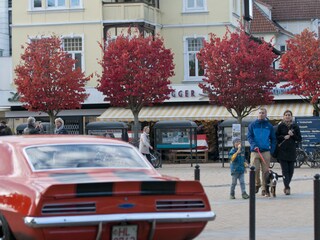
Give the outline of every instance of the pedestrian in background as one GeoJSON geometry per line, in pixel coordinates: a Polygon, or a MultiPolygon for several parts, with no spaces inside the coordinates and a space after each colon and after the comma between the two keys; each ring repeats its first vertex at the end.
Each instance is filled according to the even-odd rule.
{"type": "Polygon", "coordinates": [[[230,165],[232,180],[230,192],[230,199],[235,199],[235,188],[237,184],[238,179],[239,181],[243,199],[248,199],[249,197],[250,196],[246,193],[245,184],[245,169],[246,165],[245,164],[245,160],[243,154],[241,154],[241,139],[236,137],[233,141],[233,147],[230,151],[229,153],[230,165]]]}
{"type": "Polygon", "coordinates": [[[256,193],[258,193],[261,186],[262,190],[262,196],[266,195],[265,183],[265,179],[264,177],[269,168],[271,156],[274,153],[276,145],[276,138],[274,129],[272,125],[269,121],[267,117],[267,112],[266,108],[260,108],[258,112],[258,118],[248,126],[248,131],[247,138],[250,144],[250,163],[254,166],[256,171],[255,178],[256,193]],[[262,175],[262,182],[260,176],[260,170],[262,175]],[[260,157],[260,153],[261,154],[263,158],[260,157]]]}
{"type": "Polygon", "coordinates": [[[68,134],[68,132],[65,128],[63,119],[61,118],[56,118],[55,121],[55,125],[54,134],[68,134]]]}
{"type": "Polygon", "coordinates": [[[141,134],[139,146],[139,151],[144,155],[145,155],[149,162],[151,163],[151,160],[150,149],[154,149],[153,148],[150,144],[149,134],[150,130],[151,129],[147,126],[146,125],[143,129],[143,133],[141,134]]]}
{"type": "Polygon", "coordinates": [[[3,119],[0,123],[0,136],[12,135],[12,129],[11,131],[10,127],[7,126],[7,122],[4,120],[3,119]]]}
{"type": "Polygon", "coordinates": [[[287,196],[291,194],[290,187],[290,183],[292,179],[294,172],[294,165],[296,158],[296,144],[302,140],[300,130],[298,125],[293,122],[293,116],[292,111],[286,110],[283,115],[283,119],[277,128],[276,135],[278,143],[278,147],[277,158],[280,163],[282,171],[284,187],[284,192],[287,196]]]}
{"type": "Polygon", "coordinates": [[[23,134],[27,134],[25,135],[31,134],[29,135],[36,134],[43,134],[44,132],[43,127],[41,123],[42,122],[36,122],[36,119],[33,117],[28,117],[27,122],[27,127],[24,129],[23,134]]]}

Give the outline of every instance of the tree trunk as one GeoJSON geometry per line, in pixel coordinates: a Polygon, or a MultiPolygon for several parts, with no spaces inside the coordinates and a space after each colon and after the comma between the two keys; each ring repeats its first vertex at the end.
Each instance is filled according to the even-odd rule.
{"type": "Polygon", "coordinates": [[[241,154],[245,159],[245,126],[243,126],[242,122],[243,118],[242,116],[238,116],[237,120],[240,125],[241,133],[241,138],[240,136],[241,142],[241,154]]]}
{"type": "Polygon", "coordinates": [[[138,115],[139,117],[139,112],[137,111],[132,111],[134,117],[133,134],[133,145],[137,147],[139,147],[139,136],[140,128],[139,119],[138,115]]]}
{"type": "Polygon", "coordinates": [[[54,134],[54,129],[55,127],[54,122],[56,115],[52,112],[48,112],[47,114],[49,115],[50,123],[49,129],[47,129],[47,133],[50,134],[54,134]]]}

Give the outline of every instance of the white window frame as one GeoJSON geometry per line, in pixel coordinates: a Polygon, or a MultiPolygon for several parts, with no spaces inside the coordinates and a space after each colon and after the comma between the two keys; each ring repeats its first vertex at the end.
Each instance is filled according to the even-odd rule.
{"type": "MultiPolygon", "coordinates": [[[[184,49],[184,80],[187,81],[202,81],[204,77],[203,75],[199,76],[198,73],[199,68],[198,67],[198,59],[196,58],[195,70],[196,76],[190,76],[189,61],[189,54],[190,52],[188,50],[188,39],[195,39],[202,38],[203,40],[207,40],[207,37],[203,35],[196,35],[192,36],[185,36],[183,42],[184,40],[184,45],[183,43],[184,49]]],[[[199,51],[193,53],[195,53],[195,56],[199,51]]]]}
{"type": "Polygon", "coordinates": [[[72,1],[74,0],[64,0],[65,2],[64,6],[57,6],[58,2],[58,0],[54,0],[55,2],[55,6],[48,6],[48,0],[41,0],[41,7],[34,7],[34,1],[36,0],[29,0],[29,10],[32,11],[39,11],[50,10],[50,11],[54,10],[58,10],[71,9],[69,10],[76,9],[82,9],[83,7],[83,0],[79,0],[79,5],[72,5],[72,1]]]}
{"type": "Polygon", "coordinates": [[[81,55],[81,71],[84,72],[85,65],[84,62],[84,36],[82,35],[63,35],[65,36],[61,36],[61,40],[63,49],[71,55],[74,60],[75,58],[75,54],[80,53],[81,55]],[[81,49],[82,47],[81,51],[69,51],[65,50],[64,41],[64,39],[73,39],[75,38],[81,38],[81,42],[82,44],[81,49]]]}
{"type": "Polygon", "coordinates": [[[199,7],[196,6],[196,4],[198,0],[193,0],[194,2],[194,7],[188,7],[188,0],[183,0],[183,12],[186,13],[191,13],[196,12],[194,13],[201,12],[205,12],[209,11],[207,9],[207,0],[202,0],[203,2],[203,6],[199,7]]]}

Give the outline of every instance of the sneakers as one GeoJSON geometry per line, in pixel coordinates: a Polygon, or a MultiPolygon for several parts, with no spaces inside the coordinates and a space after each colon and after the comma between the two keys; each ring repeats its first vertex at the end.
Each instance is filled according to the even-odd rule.
{"type": "Polygon", "coordinates": [[[242,195],[243,200],[244,199],[248,199],[249,197],[249,196],[245,191],[242,195]]]}
{"type": "Polygon", "coordinates": [[[261,195],[264,196],[266,195],[266,191],[264,190],[263,189],[261,195]]]}
{"type": "MultiPolygon", "coordinates": [[[[249,197],[249,196],[245,191],[242,195],[243,200],[244,199],[248,199],[249,197]]],[[[231,194],[230,196],[230,200],[231,198],[232,200],[237,198],[234,197],[236,196],[231,194]]]]}
{"type": "Polygon", "coordinates": [[[255,193],[258,193],[261,186],[256,186],[255,189],[255,193]]]}

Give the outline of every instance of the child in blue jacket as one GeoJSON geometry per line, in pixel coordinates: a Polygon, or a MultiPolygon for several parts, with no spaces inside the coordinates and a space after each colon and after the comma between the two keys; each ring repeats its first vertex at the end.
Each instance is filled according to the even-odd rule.
{"type": "Polygon", "coordinates": [[[245,160],[241,153],[241,139],[237,138],[233,140],[233,147],[230,151],[229,153],[230,165],[232,180],[230,192],[230,199],[235,199],[235,188],[237,184],[237,180],[239,179],[242,194],[242,198],[244,199],[248,199],[249,197],[250,196],[246,193],[245,186],[245,181],[244,177],[245,171],[245,160]]]}

